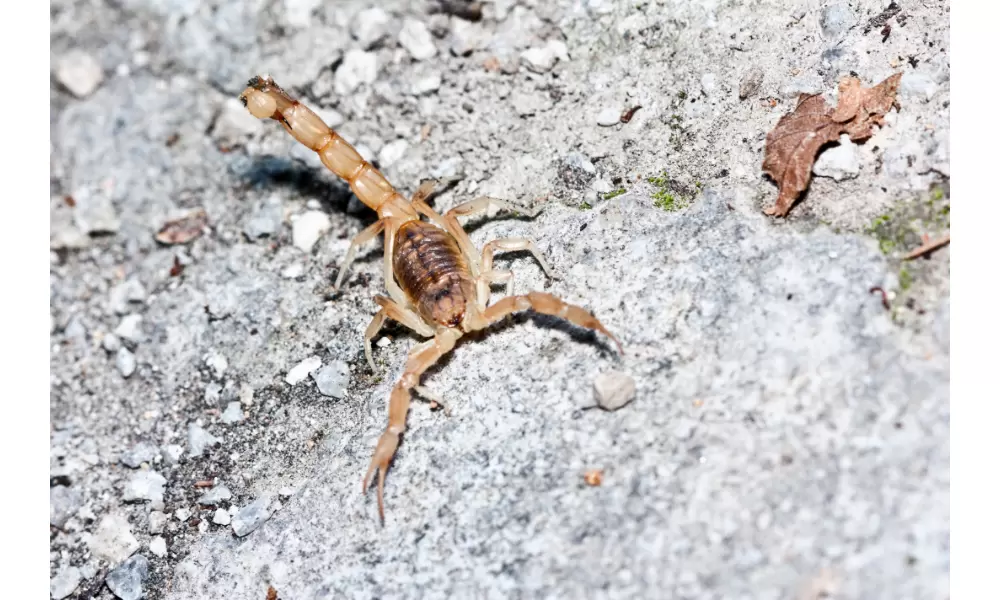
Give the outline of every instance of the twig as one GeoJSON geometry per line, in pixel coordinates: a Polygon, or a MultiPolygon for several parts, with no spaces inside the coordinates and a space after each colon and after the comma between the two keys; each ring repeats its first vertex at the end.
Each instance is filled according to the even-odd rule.
{"type": "Polygon", "coordinates": [[[937,240],[926,242],[922,245],[909,253],[903,257],[903,260],[910,260],[931,252],[950,243],[950,233],[937,240]]]}
{"type": "Polygon", "coordinates": [[[886,310],[890,310],[891,308],[887,292],[881,287],[872,287],[869,291],[870,295],[871,293],[880,292],[883,305],[886,310]]]}

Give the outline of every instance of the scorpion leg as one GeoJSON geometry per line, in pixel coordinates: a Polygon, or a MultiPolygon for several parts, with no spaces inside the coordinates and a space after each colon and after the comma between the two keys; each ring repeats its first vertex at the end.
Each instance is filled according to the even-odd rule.
{"type": "Polygon", "coordinates": [[[380,219],[357,234],[352,240],[346,255],[341,264],[339,273],[334,286],[334,292],[338,291],[346,278],[349,267],[353,261],[359,247],[375,238],[384,228],[386,220],[380,219]]]}
{"type": "Polygon", "coordinates": [[[581,307],[567,303],[553,295],[541,292],[531,292],[527,295],[509,296],[503,298],[483,312],[484,321],[486,326],[502,320],[508,315],[519,311],[531,309],[540,313],[563,318],[578,326],[600,332],[612,339],[615,343],[620,354],[624,353],[620,342],[597,318],[581,307]]]}
{"type": "Polygon", "coordinates": [[[484,277],[480,278],[477,283],[477,293],[484,304],[488,297],[490,283],[505,281],[507,285],[507,294],[511,295],[513,291],[513,272],[504,270],[494,272],[493,265],[493,260],[495,251],[508,252],[526,250],[530,252],[540,265],[547,277],[551,279],[559,279],[559,277],[555,274],[531,240],[524,238],[506,238],[489,242],[484,247],[482,255],[482,261],[484,277]],[[493,278],[485,277],[492,274],[496,274],[493,278]]]}
{"type": "Polygon", "coordinates": [[[508,296],[513,294],[513,283],[514,273],[508,270],[491,270],[483,272],[476,281],[477,288],[476,292],[477,296],[477,301],[480,311],[485,309],[491,297],[491,285],[501,283],[506,284],[506,292],[508,296]]]}
{"type": "Polygon", "coordinates": [[[371,351],[371,340],[377,335],[387,318],[393,319],[421,336],[429,338],[435,335],[434,329],[425,323],[417,314],[388,298],[379,295],[374,298],[375,302],[381,306],[379,312],[375,315],[365,331],[365,352],[366,358],[373,372],[376,370],[371,351]]]}
{"type": "MultiPolygon", "coordinates": [[[[449,210],[444,216],[447,230],[456,238],[473,268],[473,275],[477,276],[482,272],[486,272],[482,267],[480,256],[475,252],[473,243],[457,218],[461,216],[473,216],[487,211],[492,206],[512,212],[518,212],[518,207],[497,198],[486,196],[481,196],[456,206],[449,210]]],[[[537,210],[526,214],[533,217],[539,214],[537,210]]]]}
{"type": "Polygon", "coordinates": [[[396,220],[387,220],[384,238],[384,259],[383,264],[384,284],[390,296],[397,304],[405,306],[408,304],[404,293],[395,280],[393,268],[393,257],[396,233],[399,227],[400,222],[396,220]]]}
{"type": "Polygon", "coordinates": [[[397,449],[400,435],[405,431],[407,415],[411,399],[411,390],[417,386],[423,373],[454,347],[456,341],[462,334],[461,330],[441,328],[433,339],[419,345],[412,350],[407,361],[403,374],[390,394],[388,426],[379,439],[371,462],[362,482],[362,492],[366,491],[373,473],[378,470],[378,502],[380,518],[384,521],[384,509],[383,496],[385,475],[391,460],[397,449]]]}

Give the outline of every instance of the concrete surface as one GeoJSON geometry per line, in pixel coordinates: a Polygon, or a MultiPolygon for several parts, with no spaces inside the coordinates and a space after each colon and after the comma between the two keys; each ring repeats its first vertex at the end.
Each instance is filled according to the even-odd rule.
{"type": "Polygon", "coordinates": [[[445,14],[438,2],[194,1],[59,2],[52,5],[51,344],[51,569],[53,597],[111,599],[111,587],[151,599],[264,598],[269,584],[284,598],[942,598],[949,583],[949,250],[903,264],[901,255],[949,227],[948,3],[882,2],[612,2],[608,0],[485,2],[478,23],[445,14]],[[441,210],[485,192],[543,212],[535,219],[498,216],[468,225],[476,244],[509,235],[530,236],[563,279],[549,282],[528,254],[497,259],[516,270],[516,291],[545,290],[591,309],[626,345],[621,359],[603,341],[550,318],[525,314],[465,342],[423,381],[445,400],[445,411],[415,401],[406,437],[386,480],[386,526],[379,525],[374,494],[361,495],[360,482],[386,418],[385,399],[417,337],[391,324],[375,348],[376,374],[364,361],[362,337],[382,288],[380,244],[365,249],[339,297],[329,292],[350,238],[375,217],[276,124],[254,121],[234,99],[251,75],[267,72],[314,107],[406,193],[430,176],[462,176],[433,202],[441,210]],[[778,191],[760,172],[765,135],[801,92],[834,92],[838,76],[854,72],[868,86],[903,70],[900,105],[872,140],[825,156],[806,195],[783,221],[762,215],[778,191]],[[153,241],[161,225],[200,206],[209,214],[209,230],[189,244],[167,247],[153,241]],[[596,408],[593,380],[613,369],[635,378],[636,399],[614,412],[596,408]],[[337,396],[320,393],[315,376],[285,378],[311,356],[337,375],[337,396]],[[232,490],[203,506],[198,500],[212,487],[232,490]],[[606,117],[641,105],[625,125],[606,117]],[[601,486],[588,486],[583,474],[603,470],[601,486]]]}

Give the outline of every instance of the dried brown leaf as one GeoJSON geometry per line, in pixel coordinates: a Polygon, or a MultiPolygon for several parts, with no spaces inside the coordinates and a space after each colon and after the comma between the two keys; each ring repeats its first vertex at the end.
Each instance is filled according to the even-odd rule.
{"type": "Polygon", "coordinates": [[[896,95],[902,73],[897,73],[872,88],[863,88],[860,81],[852,76],[840,81],[837,107],[831,108],[819,94],[812,95],[802,94],[794,111],[782,117],[767,137],[762,168],[779,185],[779,195],[775,205],[765,210],[768,215],[785,216],[799,195],[807,188],[811,178],[812,166],[820,149],[828,143],[836,141],[842,133],[848,133],[852,141],[862,141],[870,138],[874,126],[883,124],[884,115],[896,104],[896,95]]]}
{"type": "Polygon", "coordinates": [[[766,214],[781,216],[786,215],[799,194],[806,189],[811,177],[812,166],[819,149],[824,145],[838,138],[843,126],[830,118],[831,109],[820,94],[801,96],[795,111],[782,117],[767,137],[763,170],[779,184],[779,196],[774,206],[766,210],[766,214]]]}
{"type": "Polygon", "coordinates": [[[192,211],[183,217],[165,223],[155,236],[156,241],[167,245],[187,243],[199,237],[203,234],[208,222],[208,216],[204,209],[199,208],[192,211]]]}

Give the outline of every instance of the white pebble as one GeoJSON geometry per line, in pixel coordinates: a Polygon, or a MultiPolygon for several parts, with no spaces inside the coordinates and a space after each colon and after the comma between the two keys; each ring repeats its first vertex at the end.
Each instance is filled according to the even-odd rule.
{"type": "Polygon", "coordinates": [[[286,279],[295,279],[303,275],[305,271],[305,266],[300,263],[294,263],[281,271],[281,276],[286,279]]]}
{"type": "Polygon", "coordinates": [[[322,360],[317,356],[310,356],[299,363],[288,372],[284,381],[290,385],[295,385],[304,380],[314,371],[318,369],[322,366],[322,360]]]}
{"type": "Polygon", "coordinates": [[[832,147],[822,152],[814,163],[812,171],[816,176],[833,178],[837,182],[857,177],[860,172],[860,162],[856,145],[851,141],[849,135],[843,134],[840,138],[838,146],[832,147]]]}
{"type": "Polygon", "coordinates": [[[634,380],[630,375],[617,371],[610,371],[598,375],[594,382],[595,396],[599,406],[612,412],[624,406],[634,399],[636,388],[634,380]]]}
{"type": "Polygon", "coordinates": [[[621,117],[621,111],[612,107],[606,107],[601,110],[597,117],[597,121],[598,125],[608,127],[620,123],[621,117]]]}
{"type": "Polygon", "coordinates": [[[424,60],[433,57],[437,52],[430,32],[423,22],[412,19],[406,19],[399,34],[399,42],[409,53],[416,60],[424,60]]]}
{"type": "Polygon", "coordinates": [[[410,144],[405,140],[401,139],[397,139],[385,145],[379,153],[379,163],[382,168],[387,167],[395,163],[404,156],[410,144]]]}
{"type": "Polygon", "coordinates": [[[116,357],[116,366],[122,376],[127,379],[135,372],[137,363],[134,355],[131,351],[124,347],[118,349],[116,357]]]}
{"type": "Polygon", "coordinates": [[[166,556],[167,552],[166,542],[164,538],[160,536],[155,536],[149,543],[148,547],[151,553],[158,557],[162,558],[166,556]]]}
{"type": "Polygon", "coordinates": [[[356,15],[352,22],[351,34],[365,50],[370,49],[388,35],[390,18],[384,10],[376,6],[362,11],[356,15]]]}
{"type": "Polygon", "coordinates": [[[231,524],[231,517],[228,511],[219,507],[215,512],[212,521],[216,524],[225,526],[231,524]]]}
{"type": "Polygon", "coordinates": [[[142,315],[136,314],[131,314],[124,317],[114,332],[119,337],[137,344],[141,339],[141,324],[143,319],[142,315]]]}
{"type": "Polygon", "coordinates": [[[377,61],[375,53],[356,49],[351,49],[345,53],[343,61],[334,75],[334,88],[336,93],[340,95],[347,95],[351,93],[361,85],[373,83],[377,76],[377,61]]]}
{"type": "Polygon", "coordinates": [[[320,211],[308,211],[301,214],[294,222],[292,228],[293,245],[304,252],[309,253],[321,236],[329,230],[331,226],[329,216],[320,211]]]}
{"type": "Polygon", "coordinates": [[[103,71],[98,61],[92,55],[79,51],[72,51],[58,60],[56,67],[56,79],[74,95],[79,98],[83,98],[89,96],[99,87],[104,77],[103,71]]]}

